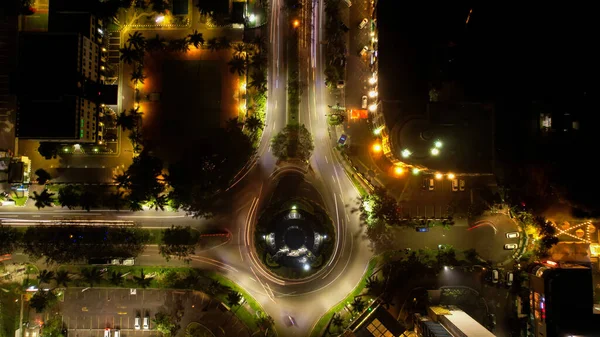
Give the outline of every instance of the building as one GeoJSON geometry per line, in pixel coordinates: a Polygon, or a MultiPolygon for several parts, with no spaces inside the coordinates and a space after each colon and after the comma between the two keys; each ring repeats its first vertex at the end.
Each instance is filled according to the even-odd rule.
{"type": "Polygon", "coordinates": [[[19,39],[18,96],[16,135],[23,139],[34,139],[42,141],[77,142],[96,142],[98,105],[97,103],[99,71],[99,45],[80,33],[27,33],[21,35],[19,39]],[[51,50],[60,50],[60,53],[52,53],[51,50]]]}
{"type": "Polygon", "coordinates": [[[347,337],[397,337],[401,336],[405,330],[401,323],[396,320],[387,310],[376,302],[352,322],[348,329],[344,332],[342,336],[347,337]]]}
{"type": "Polygon", "coordinates": [[[415,328],[419,336],[428,337],[492,337],[495,335],[463,311],[453,306],[446,307],[436,306],[428,307],[428,317],[418,315],[415,328]]]}
{"type": "Polygon", "coordinates": [[[595,314],[593,296],[592,270],[589,265],[561,262],[555,262],[550,260],[532,264],[529,269],[530,309],[530,331],[534,337],[596,336],[600,325],[600,316],[595,314]]]}

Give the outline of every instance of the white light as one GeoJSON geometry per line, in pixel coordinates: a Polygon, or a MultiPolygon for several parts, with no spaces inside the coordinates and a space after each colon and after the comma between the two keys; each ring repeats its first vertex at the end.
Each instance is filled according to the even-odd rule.
{"type": "Polygon", "coordinates": [[[323,238],[326,239],[327,239],[327,235],[323,235],[323,238]]]}
{"type": "Polygon", "coordinates": [[[308,264],[304,264],[303,267],[304,270],[306,271],[310,270],[310,266],[308,264]]]}
{"type": "Polygon", "coordinates": [[[262,239],[266,239],[266,235],[261,236],[264,238],[262,239]]]}
{"type": "Polygon", "coordinates": [[[377,96],[378,95],[377,91],[373,90],[370,90],[368,94],[370,98],[373,98],[377,96]]]}
{"type": "Polygon", "coordinates": [[[375,76],[374,76],[370,78],[369,79],[369,84],[373,85],[374,84],[378,81],[377,80],[375,76]]]}
{"type": "Polygon", "coordinates": [[[438,148],[433,148],[432,150],[431,148],[431,153],[434,157],[435,156],[439,155],[439,151],[440,152],[438,148]]]}
{"type": "Polygon", "coordinates": [[[436,148],[440,148],[444,145],[443,144],[442,142],[438,140],[437,142],[436,140],[434,144],[436,148]]]}
{"type": "Polygon", "coordinates": [[[96,30],[101,34],[103,34],[103,30],[99,28],[96,30]]]}
{"type": "Polygon", "coordinates": [[[251,22],[255,22],[256,18],[257,17],[253,14],[252,13],[249,17],[249,21],[251,22]]]}
{"type": "Polygon", "coordinates": [[[163,22],[165,17],[162,15],[160,16],[158,16],[155,20],[156,24],[157,23],[163,22]]]}
{"type": "Polygon", "coordinates": [[[412,154],[408,149],[404,149],[401,153],[401,154],[403,158],[407,158],[412,154]]]}
{"type": "Polygon", "coordinates": [[[448,267],[446,266],[444,266],[444,270],[448,270],[448,267]]]}
{"type": "Polygon", "coordinates": [[[371,112],[375,112],[377,109],[377,105],[375,104],[371,104],[369,107],[369,111],[371,112]]]}
{"type": "Polygon", "coordinates": [[[294,204],[292,207],[292,210],[296,210],[297,208],[296,204],[295,206],[294,204]]]}

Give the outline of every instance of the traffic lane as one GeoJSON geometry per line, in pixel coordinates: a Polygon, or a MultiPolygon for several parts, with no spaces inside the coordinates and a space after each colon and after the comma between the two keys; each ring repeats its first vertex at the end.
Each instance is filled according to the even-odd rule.
{"type": "Polygon", "coordinates": [[[345,99],[346,107],[353,109],[361,109],[361,100],[363,95],[367,95],[368,91],[367,81],[370,76],[369,64],[366,58],[359,56],[360,50],[365,46],[369,46],[369,39],[370,23],[362,29],[358,28],[361,22],[364,18],[370,18],[369,12],[371,5],[367,2],[359,2],[352,5],[349,9],[349,18],[348,22],[349,32],[349,40],[346,69],[348,75],[346,79],[345,99]]]}
{"type": "Polygon", "coordinates": [[[492,331],[498,336],[508,336],[510,335],[509,331],[508,320],[513,309],[513,299],[509,290],[503,285],[485,282],[481,292],[488,305],[489,313],[495,315],[496,319],[496,326],[492,331]]]}

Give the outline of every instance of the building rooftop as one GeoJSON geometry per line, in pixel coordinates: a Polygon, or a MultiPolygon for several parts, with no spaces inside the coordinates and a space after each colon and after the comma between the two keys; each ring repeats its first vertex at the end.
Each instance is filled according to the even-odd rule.
{"type": "Polygon", "coordinates": [[[79,33],[86,37],[90,38],[92,19],[92,14],[84,12],[66,12],[50,11],[48,26],[50,32],[63,33],[79,33]]]}
{"type": "Polygon", "coordinates": [[[475,337],[494,337],[494,334],[492,333],[463,311],[457,310],[450,310],[450,315],[445,315],[442,317],[460,330],[464,336],[475,337]]]}
{"type": "Polygon", "coordinates": [[[356,319],[355,323],[351,325],[350,329],[352,330],[353,336],[360,337],[388,337],[401,336],[405,329],[386,309],[379,305],[372,311],[365,311],[362,316],[356,319]]]}
{"type": "Polygon", "coordinates": [[[77,98],[74,96],[62,96],[51,100],[38,100],[30,99],[20,100],[17,117],[17,125],[16,130],[17,136],[27,139],[78,139],[78,117],[76,111],[77,98]]]}

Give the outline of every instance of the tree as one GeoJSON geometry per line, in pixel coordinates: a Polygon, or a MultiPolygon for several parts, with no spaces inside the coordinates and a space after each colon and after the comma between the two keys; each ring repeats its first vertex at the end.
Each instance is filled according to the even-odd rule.
{"type": "Polygon", "coordinates": [[[257,70],[263,71],[266,67],[268,62],[267,56],[265,53],[259,52],[254,54],[253,54],[250,59],[251,61],[251,65],[257,70]]]}
{"type": "Polygon", "coordinates": [[[210,51],[217,51],[219,48],[219,44],[217,38],[212,38],[207,41],[207,46],[210,51]]]}
{"type": "Polygon", "coordinates": [[[51,292],[53,291],[48,291],[38,290],[32,297],[29,302],[29,306],[35,309],[37,313],[44,312],[49,307],[53,306],[56,301],[56,296],[51,292]]]}
{"type": "Polygon", "coordinates": [[[257,314],[256,323],[260,330],[261,331],[272,331],[273,327],[275,323],[273,318],[263,312],[261,312],[257,314]]]}
{"type": "Polygon", "coordinates": [[[219,281],[215,280],[211,280],[207,288],[207,293],[213,296],[217,295],[218,294],[222,291],[223,287],[221,283],[219,281]]]}
{"type": "Polygon", "coordinates": [[[89,285],[91,287],[92,287],[102,279],[102,274],[98,268],[94,267],[90,268],[84,268],[81,272],[84,279],[89,285]]]}
{"type": "Polygon", "coordinates": [[[56,280],[56,285],[58,286],[63,285],[61,286],[67,287],[69,282],[71,281],[70,275],[68,271],[64,270],[60,270],[58,271],[57,271],[54,277],[55,282],[56,280]]]}
{"type": "Polygon", "coordinates": [[[142,201],[135,199],[130,199],[128,205],[129,210],[133,212],[135,212],[142,211],[143,209],[142,201]]]}
{"type": "Polygon", "coordinates": [[[21,237],[21,233],[14,228],[6,226],[0,225],[0,242],[3,242],[0,246],[0,255],[11,254],[20,246],[21,237]]]}
{"type": "Polygon", "coordinates": [[[248,117],[245,122],[245,126],[247,129],[251,134],[255,134],[258,130],[262,130],[264,127],[262,120],[254,115],[248,117]]]}
{"type": "Polygon", "coordinates": [[[144,151],[134,158],[133,162],[123,175],[127,178],[120,178],[125,182],[124,187],[129,190],[129,201],[136,201],[137,204],[146,202],[155,196],[163,194],[165,187],[161,177],[160,181],[158,176],[162,176],[163,164],[159,158],[151,155],[148,152],[144,151]]]}
{"type": "Polygon", "coordinates": [[[126,45],[118,51],[120,51],[120,60],[128,64],[131,64],[136,62],[140,62],[142,58],[140,54],[140,51],[134,48],[130,45],[126,45]]]}
{"type": "Polygon", "coordinates": [[[231,41],[226,36],[222,36],[217,39],[219,49],[227,49],[231,48],[231,41]]]}
{"type": "Polygon", "coordinates": [[[148,8],[148,3],[147,5],[146,0],[134,0],[134,2],[133,6],[138,9],[144,10],[148,8]]]}
{"type": "Polygon", "coordinates": [[[66,207],[69,209],[73,209],[79,205],[80,195],[78,187],[73,185],[67,185],[62,187],[61,187],[58,193],[58,201],[61,205],[61,207],[66,207]]]}
{"type": "Polygon", "coordinates": [[[365,308],[365,302],[359,297],[355,297],[352,303],[351,304],[353,312],[354,312],[357,314],[361,313],[365,308]]]}
{"type": "Polygon", "coordinates": [[[40,144],[38,148],[38,152],[39,152],[41,156],[48,160],[57,158],[59,151],[60,145],[59,143],[49,142],[40,142],[40,144]]]}
{"type": "Polygon", "coordinates": [[[61,316],[56,315],[51,318],[45,321],[42,327],[41,336],[48,337],[67,337],[63,333],[63,325],[61,316]]]}
{"type": "Polygon", "coordinates": [[[370,276],[372,277],[367,278],[365,286],[368,290],[368,292],[375,295],[379,295],[382,291],[382,282],[374,275],[370,276]]]}
{"type": "Polygon", "coordinates": [[[129,34],[129,37],[127,41],[131,47],[132,47],[140,51],[144,49],[146,45],[146,41],[145,39],[139,31],[135,31],[133,34],[129,34]]]}
{"type": "Polygon", "coordinates": [[[184,38],[171,40],[168,43],[168,47],[170,51],[175,52],[186,52],[189,50],[190,42],[187,37],[182,37],[184,38]]]}
{"type": "Polygon", "coordinates": [[[147,78],[145,74],[144,73],[143,68],[142,66],[138,66],[132,71],[130,79],[133,83],[134,81],[134,85],[138,83],[138,82],[144,84],[144,80],[147,78]]]}
{"type": "Polygon", "coordinates": [[[116,286],[118,286],[122,285],[123,281],[124,281],[122,276],[124,275],[120,272],[112,271],[109,278],[110,283],[116,286]]]}
{"type": "Polygon", "coordinates": [[[38,273],[38,280],[40,285],[43,284],[49,284],[50,282],[54,277],[54,273],[53,271],[49,271],[45,269],[38,273]]]}
{"type": "Polygon", "coordinates": [[[297,125],[288,125],[272,139],[271,144],[273,154],[280,160],[285,160],[289,158],[295,158],[306,162],[310,157],[314,148],[312,137],[304,125],[299,126],[297,125]]]}
{"type": "Polygon", "coordinates": [[[199,237],[196,231],[192,231],[191,227],[178,227],[172,226],[172,227],[163,231],[162,239],[159,245],[159,252],[168,262],[173,255],[179,259],[187,260],[187,258],[195,253],[195,248],[198,242],[199,237]]]}
{"type": "Polygon", "coordinates": [[[83,210],[90,212],[92,208],[96,207],[98,203],[98,198],[97,194],[87,189],[81,194],[80,198],[79,203],[83,210]]]}
{"type": "Polygon", "coordinates": [[[344,320],[339,313],[336,313],[332,318],[332,325],[336,326],[337,327],[342,327],[344,323],[344,320]]]}
{"type": "Polygon", "coordinates": [[[122,129],[128,130],[132,130],[136,127],[137,123],[137,117],[135,113],[135,110],[129,110],[129,112],[125,111],[121,112],[118,116],[116,121],[117,125],[122,127],[122,129]]]}
{"type": "MultiPolygon", "coordinates": [[[[124,197],[124,192],[122,191],[116,191],[118,192],[111,193],[108,199],[108,200],[107,204],[113,209],[117,211],[119,211],[124,208],[127,202],[124,197]]],[[[114,179],[117,180],[117,177],[114,179]]],[[[125,178],[127,178],[126,175],[125,178]]]]}
{"type": "Polygon", "coordinates": [[[44,189],[42,193],[38,195],[37,191],[34,191],[32,196],[29,197],[35,200],[35,205],[38,209],[38,210],[45,207],[51,207],[53,206],[54,198],[53,199],[54,193],[50,193],[47,189],[44,189]]]}
{"type": "Polygon", "coordinates": [[[239,43],[234,45],[233,46],[233,50],[234,56],[244,57],[246,55],[246,51],[247,49],[243,43],[239,43]]]}
{"type": "Polygon", "coordinates": [[[140,276],[133,276],[133,280],[141,287],[143,288],[147,288],[150,284],[152,280],[151,278],[146,277],[145,273],[144,273],[143,269],[141,269],[140,274],[140,276]]]}
{"type": "Polygon", "coordinates": [[[172,316],[162,312],[158,312],[152,320],[155,325],[156,329],[164,335],[169,336],[175,333],[178,327],[173,320],[172,316]]]}
{"type": "Polygon", "coordinates": [[[183,283],[187,289],[197,289],[198,285],[201,283],[202,279],[197,269],[191,269],[183,280],[183,283]]]}
{"type": "Polygon", "coordinates": [[[241,300],[242,302],[243,297],[240,293],[232,290],[231,289],[227,295],[227,300],[228,304],[231,308],[241,305],[241,300]]]}
{"type": "Polygon", "coordinates": [[[150,0],[151,6],[152,6],[152,10],[158,13],[164,14],[168,8],[169,4],[169,2],[165,0],[150,0]]]}
{"type": "Polygon", "coordinates": [[[37,177],[37,182],[42,185],[44,185],[48,180],[52,179],[51,175],[46,171],[42,168],[40,168],[35,171],[35,173],[38,178],[37,177]]]}
{"type": "Polygon", "coordinates": [[[266,40],[264,36],[262,35],[256,35],[252,40],[252,42],[255,46],[257,50],[257,54],[259,54],[263,52],[266,48],[266,40]]]}
{"type": "Polygon", "coordinates": [[[251,79],[248,85],[251,88],[255,88],[259,93],[263,93],[264,94],[267,90],[267,81],[264,70],[255,70],[252,74],[251,79]]]}
{"type": "Polygon", "coordinates": [[[161,51],[165,50],[166,44],[166,40],[163,38],[159,37],[158,33],[154,38],[148,39],[146,42],[146,51],[150,52],[161,51]]]}
{"type": "Polygon", "coordinates": [[[239,76],[243,76],[245,74],[246,70],[246,61],[241,57],[237,55],[236,55],[228,62],[230,73],[234,74],[237,72],[239,76]]]}
{"type": "Polygon", "coordinates": [[[203,34],[198,32],[197,30],[194,30],[193,33],[188,35],[189,40],[192,45],[197,48],[199,48],[203,45],[205,41],[203,37],[203,34]]]}
{"type": "Polygon", "coordinates": [[[148,204],[149,208],[158,211],[159,209],[164,212],[164,208],[167,204],[167,196],[165,195],[153,195],[149,201],[148,204]]]}

